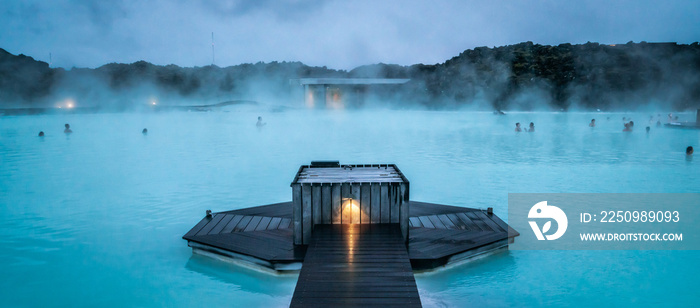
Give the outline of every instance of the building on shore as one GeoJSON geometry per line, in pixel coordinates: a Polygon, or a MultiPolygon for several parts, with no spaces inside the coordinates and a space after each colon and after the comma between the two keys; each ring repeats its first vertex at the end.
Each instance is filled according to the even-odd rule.
{"type": "Polygon", "coordinates": [[[357,107],[363,105],[370,90],[378,86],[382,86],[401,85],[406,83],[411,79],[385,78],[301,78],[297,79],[290,79],[290,85],[303,86],[304,104],[310,108],[317,108],[340,109],[348,107],[357,107]]]}

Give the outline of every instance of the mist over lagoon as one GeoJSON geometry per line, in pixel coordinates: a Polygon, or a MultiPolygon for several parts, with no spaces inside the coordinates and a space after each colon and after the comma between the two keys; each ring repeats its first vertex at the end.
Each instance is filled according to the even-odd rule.
{"type": "MultiPolygon", "coordinates": [[[[272,276],[191,253],[180,237],[209,210],[220,211],[284,201],[290,199],[289,184],[297,167],[313,159],[337,159],[344,163],[389,161],[398,164],[414,186],[410,200],[438,202],[478,208],[493,207],[496,214],[506,218],[508,192],[695,192],[700,173],[696,161],[686,159],[684,147],[698,141],[698,131],[657,127],[652,122],[650,134],[644,131],[649,113],[515,112],[500,117],[488,112],[365,110],[293,110],[272,112],[269,108],[231,106],[217,112],[107,113],[59,115],[3,116],[0,134],[0,155],[3,159],[0,182],[2,237],[6,243],[1,250],[3,275],[17,279],[5,280],[2,295],[13,306],[51,306],[56,303],[110,306],[190,306],[196,304],[227,305],[233,301],[252,306],[288,306],[297,276],[272,276]],[[513,132],[515,122],[536,124],[537,132],[513,132]],[[631,133],[622,133],[622,117],[634,120],[640,126],[631,133]],[[66,135],[62,132],[64,123],[70,123],[73,133],[66,135]],[[254,126],[258,115],[268,124],[261,128],[254,126]],[[595,128],[587,127],[591,117],[599,121],[595,128]],[[37,289],[47,295],[36,298],[37,289]],[[35,137],[39,129],[47,136],[35,137]]],[[[661,297],[674,294],[674,303],[685,306],[698,300],[689,282],[699,275],[690,264],[699,257],[695,251],[562,251],[558,252],[509,251],[435,273],[415,275],[424,306],[462,306],[465,297],[483,306],[548,305],[574,299],[583,306],[613,303],[624,305],[628,300],[651,305],[661,297]],[[623,296],[608,286],[645,280],[623,296]],[[529,285],[543,283],[549,294],[531,293],[529,285]],[[601,295],[592,298],[579,290],[601,295]]],[[[695,114],[680,113],[680,120],[691,119],[695,114]]]]}
{"type": "MultiPolygon", "coordinates": [[[[700,143],[700,2],[676,1],[657,2],[584,0],[575,2],[377,1],[177,1],[7,0],[0,5],[0,177],[0,296],[7,307],[289,307],[300,289],[306,296],[347,304],[346,298],[397,304],[397,298],[410,298],[423,307],[600,307],[695,306],[699,301],[699,250],[690,250],[700,230],[687,226],[698,219],[700,168],[696,151],[700,143]],[[398,230],[408,224],[408,177],[413,205],[471,208],[475,212],[431,213],[416,206],[412,213],[435,224],[406,227],[404,242],[362,243],[364,235],[325,242],[331,254],[322,259],[307,252],[323,245],[297,244],[298,226],[314,231],[302,223],[318,194],[328,196],[321,180],[295,191],[295,174],[314,161],[332,164],[395,164],[403,178],[395,196],[363,181],[361,193],[379,199],[396,200],[402,223],[388,226],[398,230]],[[672,225],[687,239],[659,248],[650,242],[635,249],[598,250],[561,241],[567,250],[528,250],[527,241],[536,241],[563,223],[555,217],[530,217],[537,206],[524,205],[528,219],[513,215],[512,193],[534,198],[542,193],[589,194],[603,200],[614,194],[641,210],[679,211],[683,224],[672,225]],[[294,206],[282,233],[262,225],[279,218],[228,215],[272,203],[294,206]],[[264,263],[281,255],[274,241],[302,260],[277,273],[264,263]],[[312,275],[322,281],[311,290],[304,272],[308,260],[328,266],[312,275]],[[197,250],[212,242],[233,243],[236,236],[244,250],[228,249],[197,250]],[[426,267],[414,264],[416,242],[435,254],[421,261],[426,267]],[[684,203],[669,199],[679,192],[687,194],[684,203]],[[466,215],[450,227],[449,215],[466,215]],[[543,219],[539,236],[531,219],[543,219]],[[254,249],[270,257],[258,260],[254,249]],[[658,204],[643,198],[654,193],[658,204]],[[210,239],[201,243],[186,234],[210,239]],[[461,245],[469,250],[448,250],[461,245]],[[506,244],[515,232],[515,243],[506,244]]],[[[355,193],[356,178],[344,177],[338,200],[368,204],[355,193]]],[[[598,229],[636,230],[636,224],[620,222],[595,225],[598,229]]],[[[594,214],[594,205],[550,203],[594,214]]],[[[571,241],[576,217],[567,210],[569,231],[561,240],[571,241]]],[[[389,172],[381,171],[372,175],[383,181],[389,172]]]]}

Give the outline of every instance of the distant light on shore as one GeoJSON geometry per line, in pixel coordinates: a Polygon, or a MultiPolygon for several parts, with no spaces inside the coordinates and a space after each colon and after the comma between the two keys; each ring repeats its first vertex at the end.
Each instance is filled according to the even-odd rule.
{"type": "Polygon", "coordinates": [[[60,109],[65,108],[66,108],[70,109],[75,107],[76,105],[75,101],[73,99],[69,98],[59,102],[56,104],[56,108],[60,109]]]}

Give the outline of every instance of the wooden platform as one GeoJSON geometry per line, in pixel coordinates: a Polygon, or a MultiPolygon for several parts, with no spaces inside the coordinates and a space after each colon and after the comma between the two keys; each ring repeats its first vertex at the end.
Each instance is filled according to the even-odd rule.
{"type": "Polygon", "coordinates": [[[404,240],[398,224],[377,224],[371,225],[353,224],[316,225],[303,264],[291,303],[291,307],[358,307],[362,306],[409,307],[421,307],[420,300],[404,240]]]}
{"type": "Polygon", "coordinates": [[[306,246],[294,246],[291,226],[292,212],[292,206],[291,202],[280,203],[217,213],[203,219],[183,237],[193,248],[234,258],[244,259],[269,268],[280,271],[289,270],[298,270],[306,252],[306,246]]]}
{"type": "MultiPolygon", "coordinates": [[[[298,270],[304,260],[307,245],[294,246],[291,226],[292,212],[292,202],[280,203],[217,213],[204,218],[183,237],[195,249],[234,258],[241,258],[278,271],[298,270]]],[[[504,246],[518,233],[511,229],[498,217],[477,209],[411,201],[409,205],[409,230],[408,255],[414,270],[422,270],[434,268],[504,246]]]]}
{"type": "Polygon", "coordinates": [[[465,259],[489,251],[506,246],[511,239],[520,234],[511,228],[497,216],[478,209],[460,207],[412,201],[409,206],[410,210],[409,225],[409,243],[408,247],[409,255],[414,270],[427,270],[465,259]]]}

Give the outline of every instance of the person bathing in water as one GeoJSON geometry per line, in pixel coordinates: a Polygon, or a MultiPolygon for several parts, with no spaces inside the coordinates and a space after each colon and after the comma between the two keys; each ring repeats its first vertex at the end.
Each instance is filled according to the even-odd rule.
{"type": "Polygon", "coordinates": [[[267,124],[263,122],[262,123],[262,118],[263,117],[259,116],[256,124],[257,127],[261,127],[265,125],[267,124]]]}
{"type": "Polygon", "coordinates": [[[589,127],[595,127],[595,119],[592,119],[590,123],[589,122],[589,127]]]}
{"type": "Polygon", "coordinates": [[[68,134],[72,133],[72,130],[70,129],[70,125],[68,124],[63,125],[65,126],[64,133],[68,134]]]}
{"type": "Polygon", "coordinates": [[[629,122],[624,124],[624,128],[623,131],[626,132],[631,132],[634,125],[634,122],[632,121],[629,122]]]}
{"type": "Polygon", "coordinates": [[[686,155],[692,155],[694,151],[693,147],[692,146],[688,146],[686,149],[686,155]]]}
{"type": "Polygon", "coordinates": [[[257,119],[256,125],[257,127],[261,127],[267,124],[265,123],[264,123],[261,116],[260,115],[257,119]]]}
{"type": "Polygon", "coordinates": [[[535,127],[533,122],[532,121],[529,125],[529,129],[528,132],[535,132],[535,127]]]}
{"type": "Polygon", "coordinates": [[[517,124],[516,122],[515,132],[521,132],[522,130],[520,126],[520,125],[519,121],[517,124]]]}

